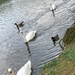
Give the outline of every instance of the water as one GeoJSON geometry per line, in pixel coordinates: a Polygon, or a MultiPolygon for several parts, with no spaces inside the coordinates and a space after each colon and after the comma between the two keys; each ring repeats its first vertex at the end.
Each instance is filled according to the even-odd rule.
{"type": "Polygon", "coordinates": [[[15,73],[30,59],[31,60],[33,69],[34,69],[33,74],[34,75],[39,75],[42,69],[42,66],[49,61],[55,58],[56,58],[57,55],[62,52],[61,47],[60,49],[58,42],[56,46],[53,46],[53,44],[51,40],[51,37],[57,34],[58,34],[60,38],[64,38],[63,37],[67,29],[68,28],[69,28],[74,21],[74,15],[75,1],[73,0],[57,0],[53,1],[47,0],[16,0],[12,0],[6,3],[1,5],[0,8],[0,74],[3,75],[8,75],[7,69],[10,67],[12,68],[15,73]],[[32,30],[36,30],[37,32],[37,38],[34,40],[29,42],[29,46],[31,53],[31,57],[29,54],[26,45],[24,43],[23,39],[19,33],[15,25],[13,24],[17,22],[18,23],[22,21],[24,21],[25,25],[20,29],[24,31],[25,35],[26,34],[30,31],[32,30]],[[55,18],[49,8],[50,5],[48,4],[52,3],[52,2],[56,4],[57,8],[55,11],[55,18]]]}

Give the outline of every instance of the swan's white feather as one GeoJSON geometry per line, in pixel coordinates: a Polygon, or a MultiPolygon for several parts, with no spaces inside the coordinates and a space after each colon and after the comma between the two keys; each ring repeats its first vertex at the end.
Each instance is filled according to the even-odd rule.
{"type": "Polygon", "coordinates": [[[30,31],[26,36],[26,40],[29,41],[33,39],[35,35],[36,31],[30,31]]]}
{"type": "Polygon", "coordinates": [[[55,11],[56,6],[52,4],[53,11],[54,9],[55,11]]]}
{"type": "Polygon", "coordinates": [[[17,75],[30,75],[31,73],[31,61],[29,60],[17,73],[17,75]]]}
{"type": "Polygon", "coordinates": [[[54,4],[50,4],[50,10],[55,10],[56,8],[56,7],[54,4]]]}

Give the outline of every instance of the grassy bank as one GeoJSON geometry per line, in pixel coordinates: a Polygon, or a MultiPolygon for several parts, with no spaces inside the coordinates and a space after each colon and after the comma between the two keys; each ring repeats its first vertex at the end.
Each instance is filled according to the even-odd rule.
{"type": "Polygon", "coordinates": [[[0,5],[5,2],[9,0],[0,0],[0,5]]]}
{"type": "Polygon", "coordinates": [[[51,62],[49,62],[49,63],[44,65],[43,69],[40,75],[75,75],[75,24],[73,24],[71,28],[68,29],[63,39],[64,39],[65,44],[66,46],[65,50],[61,53],[59,57],[55,59],[51,62]]]}
{"type": "Polygon", "coordinates": [[[71,27],[67,29],[67,30],[64,36],[63,40],[65,44],[65,45],[69,45],[69,44],[74,42],[75,40],[75,23],[73,23],[71,27]]]}

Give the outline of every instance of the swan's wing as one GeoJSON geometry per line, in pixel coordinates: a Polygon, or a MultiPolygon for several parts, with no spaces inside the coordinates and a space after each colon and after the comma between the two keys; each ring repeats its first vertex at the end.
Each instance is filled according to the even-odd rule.
{"type": "Polygon", "coordinates": [[[30,75],[31,73],[31,61],[29,60],[24,66],[26,69],[27,74],[30,75]]]}
{"type": "Polygon", "coordinates": [[[56,6],[54,5],[51,6],[53,7],[51,8],[56,9],[56,6]]]}
{"type": "Polygon", "coordinates": [[[17,73],[17,75],[30,75],[31,74],[31,70],[29,66],[30,65],[24,65],[17,73]]]}
{"type": "Polygon", "coordinates": [[[31,69],[31,62],[30,59],[27,63],[29,69],[31,69]]]}
{"type": "Polygon", "coordinates": [[[33,39],[35,35],[34,31],[29,32],[26,36],[26,40],[29,41],[33,39]]]}
{"type": "Polygon", "coordinates": [[[17,73],[17,75],[28,75],[26,69],[25,67],[24,69],[24,65],[17,73]]]}
{"type": "Polygon", "coordinates": [[[17,75],[30,75],[31,73],[31,61],[29,60],[17,73],[17,75]]]}

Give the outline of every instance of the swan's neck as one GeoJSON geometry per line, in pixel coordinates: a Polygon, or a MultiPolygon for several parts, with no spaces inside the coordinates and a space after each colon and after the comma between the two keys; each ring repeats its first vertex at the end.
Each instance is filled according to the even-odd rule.
{"type": "Polygon", "coordinates": [[[25,35],[23,33],[22,36],[24,40],[24,42],[28,42],[26,39],[25,35]]]}
{"type": "Polygon", "coordinates": [[[36,33],[36,30],[33,32],[36,33]]]}
{"type": "Polygon", "coordinates": [[[25,36],[24,38],[24,42],[28,42],[25,36]]]}

